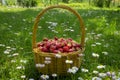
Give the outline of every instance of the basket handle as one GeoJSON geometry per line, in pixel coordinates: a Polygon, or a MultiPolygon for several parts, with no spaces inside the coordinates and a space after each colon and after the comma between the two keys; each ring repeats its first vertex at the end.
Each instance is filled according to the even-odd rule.
{"type": "Polygon", "coordinates": [[[47,12],[47,10],[55,8],[60,8],[65,9],[71,12],[75,15],[76,15],[79,21],[82,35],[81,38],[81,43],[80,43],[83,49],[84,45],[85,39],[85,29],[83,21],[81,17],[78,12],[67,6],[63,5],[56,5],[54,6],[50,6],[44,9],[40,12],[36,18],[35,22],[34,23],[33,30],[32,43],[32,47],[33,49],[36,48],[36,33],[38,26],[39,21],[41,17],[42,17],[45,12],[47,12]]]}

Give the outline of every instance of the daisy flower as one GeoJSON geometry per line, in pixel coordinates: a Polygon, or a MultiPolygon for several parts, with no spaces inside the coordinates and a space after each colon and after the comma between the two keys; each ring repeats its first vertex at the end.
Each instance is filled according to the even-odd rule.
{"type": "Polygon", "coordinates": [[[99,54],[93,53],[92,54],[93,57],[99,58],[99,54]]]}
{"type": "Polygon", "coordinates": [[[95,70],[93,72],[94,74],[98,74],[99,72],[95,70]]]}
{"type": "Polygon", "coordinates": [[[49,76],[48,75],[44,75],[44,74],[40,76],[41,78],[41,79],[45,80],[49,79],[49,76]]]}
{"type": "Polygon", "coordinates": [[[81,71],[84,72],[89,72],[88,69],[82,68],[81,71]]]}
{"type": "Polygon", "coordinates": [[[63,57],[59,54],[55,54],[56,58],[60,58],[63,57]]]}
{"type": "Polygon", "coordinates": [[[76,67],[71,67],[73,68],[69,68],[67,72],[69,73],[73,73],[74,75],[78,70],[78,68],[76,67]]]}
{"type": "Polygon", "coordinates": [[[103,69],[107,66],[103,65],[99,65],[98,67],[97,65],[97,69],[103,69]]]}
{"type": "Polygon", "coordinates": [[[74,62],[71,60],[66,60],[65,63],[72,64],[74,62]]]}
{"type": "Polygon", "coordinates": [[[40,67],[41,68],[45,67],[45,64],[36,64],[36,67],[40,67]]]}
{"type": "Polygon", "coordinates": [[[52,77],[57,77],[57,74],[53,73],[55,74],[52,74],[52,77]]]}
{"type": "Polygon", "coordinates": [[[26,78],[26,75],[22,75],[21,78],[24,79],[26,78]]]}
{"type": "Polygon", "coordinates": [[[106,73],[99,73],[99,75],[98,73],[99,77],[104,78],[107,76],[106,73]]]}
{"type": "Polygon", "coordinates": [[[78,77],[78,80],[85,80],[81,77],[78,77]]]}
{"type": "Polygon", "coordinates": [[[48,61],[52,59],[49,57],[45,57],[45,61],[46,60],[48,61]]]}
{"type": "Polygon", "coordinates": [[[93,77],[92,80],[103,80],[99,77],[93,77]]]}

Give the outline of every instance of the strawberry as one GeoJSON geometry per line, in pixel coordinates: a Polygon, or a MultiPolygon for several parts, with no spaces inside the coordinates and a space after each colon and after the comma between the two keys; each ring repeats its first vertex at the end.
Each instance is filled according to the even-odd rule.
{"type": "Polygon", "coordinates": [[[56,46],[55,45],[51,45],[50,48],[55,50],[56,48],[56,46]]]}
{"type": "Polygon", "coordinates": [[[73,49],[69,49],[69,52],[73,52],[75,50],[73,49]]]}
{"type": "Polygon", "coordinates": [[[45,45],[47,49],[48,48],[49,49],[51,45],[48,41],[45,45]]]}
{"type": "Polygon", "coordinates": [[[62,44],[58,43],[56,45],[57,48],[61,48],[62,46],[62,44]]]}
{"type": "Polygon", "coordinates": [[[53,50],[53,53],[58,53],[60,51],[58,50],[53,50]]]}
{"type": "Polygon", "coordinates": [[[54,40],[58,40],[58,38],[56,37],[54,37],[54,40]]]}
{"type": "Polygon", "coordinates": [[[46,47],[42,47],[41,50],[42,51],[44,52],[48,52],[49,51],[46,47]]]}
{"type": "Polygon", "coordinates": [[[63,52],[63,48],[59,48],[58,50],[62,53],[63,52]]]}
{"type": "Polygon", "coordinates": [[[68,52],[79,51],[77,50],[81,49],[81,45],[77,43],[70,38],[67,39],[63,38],[59,38],[59,39],[56,37],[53,38],[55,39],[50,39],[44,38],[42,42],[37,43],[37,45],[38,49],[39,49],[44,52],[48,52],[57,53],[62,52],[60,53],[68,52]]]}
{"type": "Polygon", "coordinates": [[[63,49],[64,52],[68,52],[69,51],[69,47],[68,46],[64,46],[63,49]]]}
{"type": "Polygon", "coordinates": [[[70,43],[69,43],[66,45],[70,48],[72,48],[72,44],[70,43]]]}
{"type": "Polygon", "coordinates": [[[44,46],[44,43],[40,42],[38,44],[37,42],[37,47],[44,46]]]}

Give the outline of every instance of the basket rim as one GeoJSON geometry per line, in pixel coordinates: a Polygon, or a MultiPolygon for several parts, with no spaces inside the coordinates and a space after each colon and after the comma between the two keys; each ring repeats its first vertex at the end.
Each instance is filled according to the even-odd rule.
{"type": "Polygon", "coordinates": [[[83,54],[81,53],[84,52],[85,48],[83,48],[77,51],[70,52],[66,53],[68,52],[62,53],[57,53],[45,52],[40,51],[38,48],[35,48],[34,47],[33,52],[42,56],[56,56],[57,54],[63,56],[67,56],[79,54],[83,54]]]}

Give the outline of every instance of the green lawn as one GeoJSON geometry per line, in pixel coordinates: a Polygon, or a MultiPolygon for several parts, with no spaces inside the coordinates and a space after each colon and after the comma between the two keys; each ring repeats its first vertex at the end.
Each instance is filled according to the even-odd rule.
{"type": "MultiPolygon", "coordinates": [[[[85,50],[84,55],[85,55],[81,66],[79,70],[76,74],[71,74],[71,76],[64,76],[66,77],[59,76],[56,78],[54,78],[50,76],[49,80],[79,80],[83,80],[79,78],[81,77],[84,80],[92,80],[93,77],[99,77],[103,79],[104,80],[117,80],[118,77],[120,79],[120,13],[117,9],[93,8],[85,8],[81,7],[83,8],[73,8],[76,10],[80,13],[81,17],[83,18],[86,29],[86,39],[85,50]],[[108,74],[109,71],[111,76],[106,76],[106,72],[108,74]],[[102,66],[102,68],[98,68],[102,66]],[[115,78],[117,79],[112,79],[115,78]]],[[[0,10],[0,53],[1,51],[0,58],[0,80],[28,80],[33,78],[35,80],[39,80],[42,74],[38,73],[38,72],[35,67],[34,59],[34,55],[32,52],[32,31],[35,18],[37,15],[42,9],[43,8],[28,8],[30,9],[24,8],[5,8],[1,7],[0,10]]],[[[37,33],[37,41],[41,41],[44,37],[51,38],[55,36],[60,37],[71,38],[78,42],[80,42],[81,34],[79,24],[77,18],[71,13],[65,10],[61,9],[54,9],[49,11],[41,18],[41,23],[40,21],[37,33]],[[56,26],[52,25],[54,24],[58,24],[56,26]]]]}

